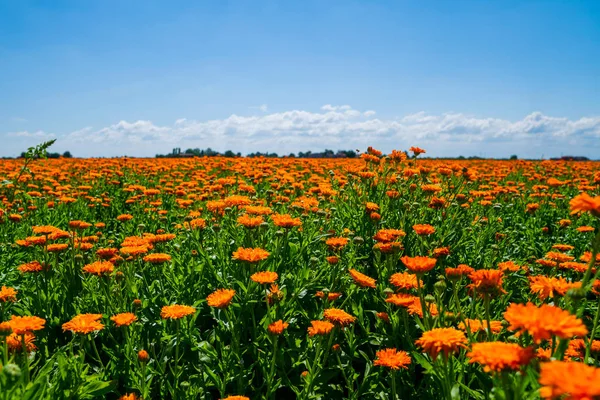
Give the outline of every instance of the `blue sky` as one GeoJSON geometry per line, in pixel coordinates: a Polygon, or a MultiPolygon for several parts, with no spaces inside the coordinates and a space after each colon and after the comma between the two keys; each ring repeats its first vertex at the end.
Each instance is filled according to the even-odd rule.
{"type": "Polygon", "coordinates": [[[0,0],[0,142],[0,156],[12,156],[43,140],[57,137],[56,151],[69,150],[77,156],[153,155],[168,152],[174,147],[211,147],[217,150],[295,152],[307,150],[365,148],[370,144],[385,151],[419,145],[435,156],[482,155],[497,158],[514,154],[529,157],[581,154],[600,159],[600,1],[480,1],[121,1],[0,0]]]}

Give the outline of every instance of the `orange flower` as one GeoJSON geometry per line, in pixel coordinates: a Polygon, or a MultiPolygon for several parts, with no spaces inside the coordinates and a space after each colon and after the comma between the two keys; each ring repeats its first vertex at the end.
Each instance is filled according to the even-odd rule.
{"type": "Polygon", "coordinates": [[[276,226],[289,229],[298,226],[302,225],[300,218],[294,218],[288,214],[272,214],[271,218],[276,226]]]}
{"type": "Polygon", "coordinates": [[[507,293],[502,289],[503,279],[503,272],[499,270],[489,269],[482,270],[477,270],[468,275],[472,282],[468,288],[475,289],[479,294],[490,295],[501,293],[507,293]]]}
{"type": "Polygon", "coordinates": [[[129,393],[131,394],[126,394],[118,398],[120,399],[117,400],[141,400],[140,396],[139,398],[135,393],[129,393]]]}
{"type": "Polygon", "coordinates": [[[308,328],[308,332],[310,337],[317,335],[326,335],[330,333],[333,329],[335,327],[331,322],[327,321],[323,321],[315,320],[316,321],[311,321],[311,327],[308,328]]]}
{"type": "Polygon", "coordinates": [[[541,364],[539,382],[542,386],[540,393],[543,398],[555,399],[580,400],[591,400],[600,397],[600,368],[589,366],[583,363],[560,361],[554,361],[541,364]]]}
{"type": "Polygon", "coordinates": [[[574,257],[558,252],[549,252],[544,256],[548,259],[554,261],[558,263],[566,262],[574,260],[574,257]]]}
{"type": "Polygon", "coordinates": [[[402,272],[400,273],[395,273],[390,277],[389,282],[398,289],[407,290],[417,288],[417,277],[413,274],[402,272]]]}
{"type": "Polygon", "coordinates": [[[412,257],[405,256],[401,258],[402,263],[413,273],[417,274],[421,274],[427,272],[431,270],[436,266],[437,259],[424,256],[420,256],[412,257]]]}
{"type": "Polygon", "coordinates": [[[138,320],[137,319],[137,318],[133,313],[127,312],[123,313],[120,313],[115,315],[110,318],[115,324],[118,327],[124,326],[128,326],[132,323],[138,320]]]}
{"type": "Polygon", "coordinates": [[[471,351],[466,356],[470,358],[469,363],[478,363],[484,366],[484,372],[499,372],[507,370],[517,370],[528,363],[532,359],[534,355],[531,348],[523,348],[517,344],[500,342],[486,342],[484,343],[473,343],[471,351]]]}
{"type": "Polygon", "coordinates": [[[257,283],[262,284],[269,284],[274,283],[278,278],[278,274],[275,272],[267,271],[263,271],[261,272],[257,272],[250,276],[251,280],[257,283]]]}
{"type": "Polygon", "coordinates": [[[35,331],[44,329],[45,319],[40,318],[36,316],[14,316],[14,314],[8,322],[13,332],[18,335],[21,335],[35,331]]]}
{"type": "Polygon", "coordinates": [[[122,214],[118,216],[117,215],[117,220],[122,222],[132,220],[133,218],[133,216],[129,214],[122,214]]]}
{"type": "Polygon", "coordinates": [[[465,348],[467,343],[467,338],[463,332],[454,328],[437,328],[429,331],[423,332],[421,338],[414,343],[419,346],[435,360],[440,352],[447,358],[449,354],[457,351],[461,348],[465,348]]]}
{"type": "Polygon", "coordinates": [[[570,200],[571,214],[575,214],[581,212],[589,212],[593,215],[600,218],[600,196],[593,197],[593,198],[586,193],[583,193],[570,200]]]}
{"type": "Polygon", "coordinates": [[[522,269],[522,267],[516,264],[512,261],[506,261],[498,264],[498,269],[504,272],[514,272],[518,271],[522,269]]]}
{"type": "Polygon", "coordinates": [[[28,263],[20,265],[17,269],[22,273],[27,273],[40,272],[44,269],[43,268],[40,262],[36,261],[33,261],[28,263]]]}
{"type": "Polygon", "coordinates": [[[395,349],[391,348],[387,348],[376,352],[376,359],[373,364],[375,366],[381,366],[396,370],[401,369],[399,368],[407,369],[409,364],[411,363],[411,359],[407,352],[401,350],[399,351],[395,349]]]}
{"type": "Polygon", "coordinates": [[[315,297],[321,298],[322,299],[326,297],[328,301],[333,301],[341,297],[342,293],[336,292],[331,292],[327,293],[327,295],[322,291],[317,291],[315,295],[315,297]]]}
{"type": "Polygon", "coordinates": [[[179,319],[192,314],[197,310],[191,306],[174,304],[174,305],[163,306],[161,310],[161,317],[164,319],[179,319]]]}
{"type": "Polygon", "coordinates": [[[451,280],[458,280],[462,278],[463,276],[467,276],[474,272],[476,270],[471,267],[465,264],[459,264],[457,267],[453,268],[450,267],[445,269],[446,276],[451,280]]]}
{"type": "Polygon", "coordinates": [[[340,309],[334,308],[329,308],[324,311],[324,317],[331,322],[343,327],[344,326],[352,324],[356,319],[356,318],[344,311],[340,309]]]}
{"type": "Polygon", "coordinates": [[[154,254],[149,254],[144,257],[142,261],[154,264],[159,264],[167,262],[171,260],[171,256],[167,254],[161,253],[152,253],[154,254]]]}
{"type": "Polygon", "coordinates": [[[138,353],[138,360],[143,363],[148,361],[149,359],[149,355],[147,351],[142,349],[138,353]]]}
{"type": "Polygon", "coordinates": [[[53,253],[55,253],[63,251],[67,249],[69,245],[67,244],[61,243],[57,243],[55,244],[49,244],[46,248],[47,251],[53,253]]]}
{"type": "Polygon", "coordinates": [[[537,308],[533,303],[521,304],[513,304],[509,306],[504,314],[504,318],[511,324],[508,329],[520,332],[528,332],[537,344],[542,340],[548,340],[555,336],[564,339],[569,339],[575,336],[584,336],[589,332],[581,320],[568,312],[557,307],[545,304],[537,308]]]}
{"type": "Polygon", "coordinates": [[[74,333],[87,334],[95,331],[99,331],[103,329],[104,325],[98,321],[102,318],[102,314],[79,314],[72,319],[68,322],[63,324],[62,327],[63,331],[69,330],[74,333]]]}
{"type": "Polygon", "coordinates": [[[376,280],[354,269],[350,269],[349,272],[355,283],[360,286],[363,287],[375,288],[376,286],[376,280]]]}
{"type": "MultiPolygon", "coordinates": [[[[414,301],[408,305],[407,310],[410,315],[417,315],[423,319],[423,309],[421,305],[420,297],[415,297],[414,301]]],[[[427,303],[427,307],[430,315],[433,316],[437,316],[439,312],[438,313],[437,305],[433,302],[427,303]]]]}
{"type": "Polygon", "coordinates": [[[13,288],[11,288],[4,286],[0,289],[0,303],[11,302],[16,302],[16,296],[18,292],[13,288]]]}
{"type": "Polygon", "coordinates": [[[388,243],[397,241],[400,238],[405,236],[407,234],[403,230],[397,229],[381,229],[374,235],[373,239],[380,243],[388,243]]]}
{"type": "Polygon", "coordinates": [[[430,235],[434,233],[435,232],[435,228],[431,225],[427,224],[417,224],[412,227],[414,231],[417,235],[430,235]]]}
{"type": "Polygon", "coordinates": [[[583,233],[590,232],[594,232],[595,230],[595,228],[590,226],[581,226],[575,229],[578,230],[576,231],[583,233]]]}
{"type": "Polygon", "coordinates": [[[252,217],[247,214],[240,215],[237,219],[238,224],[243,226],[247,228],[255,228],[259,226],[263,223],[264,223],[264,219],[260,216],[252,217]]]}
{"type": "Polygon", "coordinates": [[[244,248],[240,247],[235,251],[234,250],[232,259],[236,260],[245,261],[251,263],[256,263],[260,261],[264,260],[269,257],[270,253],[262,248],[244,248]]]}
{"type": "Polygon", "coordinates": [[[107,261],[96,261],[83,267],[82,270],[93,275],[100,276],[107,275],[113,272],[114,268],[113,264],[107,261]]]}
{"type": "Polygon", "coordinates": [[[426,151],[425,150],[418,147],[413,146],[408,150],[414,153],[415,157],[421,154],[426,153],[426,151]]]}
{"type": "MultiPolygon", "coordinates": [[[[465,321],[459,323],[458,328],[463,331],[467,331],[467,326],[470,332],[475,333],[481,331],[487,331],[487,321],[482,321],[478,319],[465,319],[465,321]]],[[[491,331],[496,334],[501,332],[503,327],[502,326],[502,321],[490,321],[491,331]]]]}
{"type": "Polygon", "coordinates": [[[349,239],[344,237],[334,237],[326,240],[326,245],[328,246],[330,250],[335,251],[339,251],[347,245],[349,241],[349,239]]]}
{"type": "Polygon", "coordinates": [[[567,282],[564,277],[553,278],[555,277],[547,277],[543,275],[529,277],[531,292],[537,294],[540,299],[544,300],[548,298],[553,298],[557,295],[560,296],[564,296],[569,289],[579,287],[581,286],[581,282],[571,283],[567,282]]]}
{"type": "Polygon", "coordinates": [[[209,306],[219,308],[226,308],[231,302],[236,293],[234,289],[219,289],[211,294],[207,297],[207,301],[209,306]]]}
{"type": "Polygon", "coordinates": [[[250,400],[250,398],[245,396],[235,395],[231,396],[229,396],[221,400],[250,400]]]}
{"type": "Polygon", "coordinates": [[[398,294],[393,294],[387,297],[385,301],[388,303],[393,304],[397,306],[404,307],[408,308],[411,305],[415,303],[415,301],[419,300],[419,297],[413,295],[402,293],[396,293],[398,294]]]}
{"type": "Polygon", "coordinates": [[[31,352],[37,349],[34,343],[36,338],[34,334],[30,333],[26,333],[22,336],[15,333],[13,333],[6,337],[7,346],[10,352],[23,352],[23,346],[22,339],[24,336],[26,351],[31,352]]]}
{"type": "Polygon", "coordinates": [[[268,330],[270,334],[277,335],[281,335],[285,329],[287,329],[289,325],[287,322],[283,322],[282,320],[279,320],[272,323],[268,326],[268,330]]]}

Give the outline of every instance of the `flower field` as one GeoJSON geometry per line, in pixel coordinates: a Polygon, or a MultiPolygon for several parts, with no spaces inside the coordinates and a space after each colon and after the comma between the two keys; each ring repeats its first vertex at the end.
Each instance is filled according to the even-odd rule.
{"type": "Polygon", "coordinates": [[[600,399],[600,254],[600,164],[596,162],[468,160],[434,160],[419,157],[425,150],[395,151],[386,156],[371,148],[357,159],[238,158],[88,159],[33,160],[24,170],[22,160],[0,160],[0,281],[0,399],[432,399],[600,399]]]}

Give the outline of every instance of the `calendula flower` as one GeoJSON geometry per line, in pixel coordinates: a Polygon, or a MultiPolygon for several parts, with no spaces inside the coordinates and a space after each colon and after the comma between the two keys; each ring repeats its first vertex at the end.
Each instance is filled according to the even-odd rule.
{"type": "Polygon", "coordinates": [[[22,264],[16,268],[22,273],[27,273],[40,272],[44,269],[41,263],[37,261],[33,261],[25,264],[22,264]]]}
{"type": "Polygon", "coordinates": [[[6,337],[7,347],[10,352],[23,352],[23,338],[24,338],[26,350],[28,353],[36,350],[37,349],[34,343],[36,339],[34,334],[29,332],[22,335],[17,335],[15,332],[6,337]]]}
{"type": "Polygon", "coordinates": [[[469,275],[475,271],[475,269],[465,264],[460,264],[456,267],[449,267],[445,269],[446,276],[451,280],[455,280],[455,281],[460,279],[464,276],[468,276],[469,275]]]}
{"type": "Polygon", "coordinates": [[[344,237],[334,237],[326,240],[326,245],[328,246],[330,250],[335,251],[339,251],[347,245],[349,241],[349,239],[344,237]]]}
{"type": "Polygon", "coordinates": [[[419,300],[419,297],[413,295],[402,293],[395,293],[397,294],[392,294],[387,297],[385,301],[391,304],[402,307],[406,307],[406,308],[415,303],[415,301],[419,300]]]}
{"type": "Polygon", "coordinates": [[[501,293],[507,293],[502,289],[503,279],[503,272],[499,270],[489,269],[485,269],[483,270],[476,270],[468,275],[472,282],[469,286],[469,288],[474,289],[480,294],[489,295],[493,295],[501,293]]]}
{"type": "Polygon", "coordinates": [[[240,247],[235,251],[233,253],[233,259],[247,262],[252,263],[257,263],[268,258],[270,254],[269,252],[261,248],[244,248],[240,247]]]}
{"type": "Polygon", "coordinates": [[[391,348],[387,348],[376,352],[376,359],[373,364],[375,366],[381,366],[389,368],[394,370],[403,369],[408,369],[408,365],[411,363],[411,359],[407,352],[391,348]]]}
{"type": "Polygon", "coordinates": [[[411,146],[413,147],[410,147],[409,151],[414,152],[412,153],[416,156],[415,157],[421,154],[426,153],[426,151],[425,150],[415,146],[411,146]]]}
{"type": "Polygon", "coordinates": [[[154,254],[149,254],[144,257],[143,261],[154,264],[159,264],[163,263],[168,262],[171,260],[171,256],[167,254],[161,253],[152,253],[154,254]]]}
{"type": "Polygon", "coordinates": [[[74,333],[84,334],[88,334],[95,331],[99,331],[103,329],[104,325],[98,321],[102,318],[102,314],[81,314],[76,316],[68,322],[62,325],[63,332],[68,330],[74,333]]]}
{"type": "Polygon", "coordinates": [[[416,275],[404,272],[399,273],[395,273],[390,277],[389,282],[398,289],[403,290],[407,290],[417,288],[417,279],[416,275]]]}
{"type": "Polygon", "coordinates": [[[18,292],[13,288],[3,286],[0,290],[0,303],[12,302],[16,302],[16,296],[18,292]]]}
{"type": "Polygon", "coordinates": [[[352,278],[356,284],[362,287],[375,288],[376,286],[376,280],[354,269],[350,269],[349,272],[352,278]]]}
{"type": "Polygon", "coordinates": [[[119,400],[141,400],[140,396],[139,398],[135,393],[129,393],[131,394],[126,394],[120,397],[119,396],[119,400]]]}
{"type": "Polygon", "coordinates": [[[583,363],[562,361],[553,361],[540,364],[539,384],[543,386],[540,390],[540,394],[543,398],[554,399],[583,400],[590,400],[600,398],[600,368],[589,366],[583,363]]]}
{"type": "Polygon", "coordinates": [[[100,276],[106,276],[114,271],[114,265],[107,261],[97,261],[90,264],[85,265],[82,269],[83,271],[93,275],[100,276]]]}
{"type": "Polygon", "coordinates": [[[400,238],[405,236],[407,234],[403,230],[397,229],[381,229],[374,235],[373,239],[380,243],[388,243],[397,241],[400,238]]]}
{"type": "Polygon", "coordinates": [[[285,329],[287,329],[289,325],[288,323],[283,321],[284,320],[279,320],[272,323],[268,326],[268,330],[270,334],[277,335],[281,335],[285,329]]]}
{"type": "MultiPolygon", "coordinates": [[[[475,333],[481,331],[487,331],[488,326],[487,325],[487,321],[482,321],[478,319],[465,319],[464,322],[460,322],[457,327],[463,331],[467,331],[467,326],[470,332],[475,333]]],[[[501,332],[503,328],[502,321],[490,321],[490,324],[492,333],[496,334],[501,332]]]]}
{"type": "Polygon", "coordinates": [[[269,284],[273,283],[278,279],[278,275],[276,272],[268,271],[264,271],[260,272],[257,272],[250,276],[251,280],[257,283],[262,284],[269,284]]]}
{"type": "Polygon", "coordinates": [[[344,311],[340,309],[334,308],[329,308],[324,311],[324,317],[331,322],[343,327],[344,326],[352,324],[356,319],[356,318],[344,311]]]}
{"type": "Polygon", "coordinates": [[[250,398],[245,396],[237,395],[232,395],[234,396],[229,396],[220,400],[250,400],[250,398]]]}
{"type": "Polygon", "coordinates": [[[436,266],[437,259],[423,256],[419,256],[413,257],[405,256],[401,258],[402,263],[406,266],[409,271],[416,274],[422,274],[431,270],[436,266]]]}
{"type": "Polygon", "coordinates": [[[288,214],[271,214],[271,218],[276,226],[288,229],[298,226],[302,225],[300,218],[294,218],[288,214]]]}
{"type": "Polygon", "coordinates": [[[264,223],[264,219],[260,216],[253,217],[247,214],[243,214],[237,218],[237,223],[247,228],[255,228],[259,226],[263,223],[264,223]]]}
{"type": "Polygon", "coordinates": [[[310,337],[317,335],[326,335],[330,333],[333,329],[336,326],[331,323],[332,322],[326,321],[321,321],[317,320],[315,321],[311,321],[311,327],[308,328],[308,332],[310,337]]]}
{"type": "Polygon", "coordinates": [[[207,297],[207,301],[209,306],[217,308],[226,308],[231,302],[237,291],[230,289],[219,289],[211,294],[207,297]]]}
{"type": "Polygon", "coordinates": [[[486,342],[484,343],[473,343],[471,351],[467,355],[469,358],[469,363],[478,363],[484,366],[484,372],[499,372],[507,370],[517,370],[528,363],[533,358],[534,354],[532,348],[523,348],[517,344],[500,342],[486,342]]]}
{"type": "Polygon", "coordinates": [[[547,277],[543,275],[529,277],[531,292],[537,294],[540,299],[543,300],[557,296],[564,296],[570,288],[576,288],[581,286],[581,282],[571,283],[567,282],[564,277],[553,278],[555,277],[547,277]]]}
{"type": "Polygon", "coordinates": [[[21,335],[35,331],[44,329],[45,324],[46,320],[36,316],[14,316],[14,314],[8,322],[14,334],[21,335]]]}
{"type": "Polygon", "coordinates": [[[161,317],[164,319],[179,319],[192,314],[197,310],[192,306],[173,304],[175,305],[171,305],[163,306],[161,310],[161,317]]]}
{"type": "Polygon", "coordinates": [[[430,235],[434,233],[435,233],[435,228],[432,226],[428,224],[417,224],[412,227],[414,231],[417,235],[430,235]]]}
{"type": "Polygon", "coordinates": [[[552,305],[544,304],[538,307],[531,303],[523,304],[510,304],[503,316],[510,323],[509,330],[521,332],[528,332],[537,344],[542,340],[548,340],[555,336],[564,339],[569,339],[575,336],[585,336],[588,332],[587,328],[580,319],[566,311],[552,305]]]}
{"type": "Polygon", "coordinates": [[[593,215],[600,218],[600,196],[592,197],[585,193],[583,193],[570,200],[571,214],[575,214],[581,212],[589,212],[593,215]]]}
{"type": "Polygon", "coordinates": [[[449,354],[456,352],[461,348],[466,348],[467,338],[463,332],[454,328],[436,328],[429,331],[423,332],[421,338],[414,343],[420,347],[434,359],[441,353],[447,358],[449,354]]]}
{"type": "Polygon", "coordinates": [[[138,320],[134,313],[126,312],[124,313],[120,313],[115,315],[110,318],[115,324],[118,327],[124,326],[128,326],[132,323],[138,320]]]}

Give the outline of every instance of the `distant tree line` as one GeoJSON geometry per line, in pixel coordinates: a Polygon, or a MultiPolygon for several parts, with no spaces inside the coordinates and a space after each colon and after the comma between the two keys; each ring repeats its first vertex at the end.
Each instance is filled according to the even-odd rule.
{"type": "MultiPolygon", "coordinates": [[[[70,151],[65,151],[65,152],[61,154],[57,152],[46,152],[45,156],[46,158],[55,159],[62,157],[65,158],[71,158],[73,157],[70,151]]],[[[21,152],[20,156],[16,158],[25,158],[26,156],[26,152],[21,152]]],[[[4,159],[12,159],[12,157],[1,157],[4,159]]],[[[41,157],[37,157],[35,158],[39,158],[41,157]]]]}
{"type": "MultiPolygon", "coordinates": [[[[213,157],[217,156],[228,157],[240,157],[242,156],[240,152],[235,153],[230,150],[228,150],[222,153],[209,148],[205,149],[191,148],[181,151],[181,148],[174,148],[171,153],[165,154],[156,154],[156,158],[200,157],[213,157]]],[[[357,152],[353,150],[339,150],[335,152],[329,149],[327,149],[322,152],[317,152],[313,153],[312,151],[300,152],[298,154],[292,153],[283,157],[298,158],[353,158],[357,157],[357,152]]],[[[278,153],[260,152],[254,152],[246,155],[247,158],[260,157],[275,158],[279,157],[278,153]]]]}

